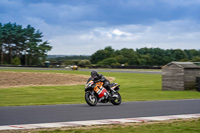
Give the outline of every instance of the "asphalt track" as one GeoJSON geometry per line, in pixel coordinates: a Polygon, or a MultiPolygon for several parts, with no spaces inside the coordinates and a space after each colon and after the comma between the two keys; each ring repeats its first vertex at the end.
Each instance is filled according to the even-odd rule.
{"type": "MultiPolygon", "coordinates": [[[[112,72],[127,73],[138,73],[153,74],[161,74],[161,71],[140,71],[142,70],[137,71],[133,70],[121,69],[122,70],[118,69],[80,69],[77,71],[88,71],[92,72],[90,71],[95,70],[98,72],[112,72]]],[[[37,71],[44,70],[61,70],[72,71],[71,69],[67,68],[40,68],[34,67],[36,68],[32,67],[0,67],[0,69],[5,70],[5,69],[7,70],[11,69],[20,70],[39,70],[37,71]]]]}
{"type": "Polygon", "coordinates": [[[0,107],[0,126],[5,125],[26,124],[41,123],[64,122],[74,121],[97,120],[106,119],[129,118],[137,117],[158,116],[174,115],[187,114],[195,114],[200,113],[200,99],[192,100],[179,100],[157,101],[145,101],[129,102],[125,102],[118,106],[115,106],[109,103],[105,104],[99,104],[95,107],[91,107],[86,104],[61,105],[55,105],[33,106],[22,106],[4,107],[0,107]]]}

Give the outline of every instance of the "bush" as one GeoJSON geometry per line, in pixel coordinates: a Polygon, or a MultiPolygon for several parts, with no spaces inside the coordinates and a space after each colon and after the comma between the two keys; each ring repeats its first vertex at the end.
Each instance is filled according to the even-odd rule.
{"type": "Polygon", "coordinates": [[[21,65],[21,62],[19,57],[16,57],[12,59],[12,65],[21,65]]]}
{"type": "Polygon", "coordinates": [[[196,56],[194,57],[193,57],[192,61],[195,62],[200,62],[200,57],[196,56]]]}
{"type": "Polygon", "coordinates": [[[88,60],[80,60],[78,64],[80,66],[86,66],[91,65],[91,62],[88,60]]]}
{"type": "Polygon", "coordinates": [[[108,58],[106,59],[105,59],[101,61],[100,61],[96,64],[102,66],[108,66],[106,65],[111,66],[113,64],[117,64],[118,63],[116,58],[108,58]]]}

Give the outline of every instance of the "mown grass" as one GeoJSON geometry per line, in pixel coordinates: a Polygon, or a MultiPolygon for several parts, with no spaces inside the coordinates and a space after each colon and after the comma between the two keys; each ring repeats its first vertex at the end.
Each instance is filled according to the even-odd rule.
{"type": "Polygon", "coordinates": [[[74,129],[62,130],[44,131],[37,131],[40,133],[103,133],[101,132],[110,133],[199,133],[200,131],[200,119],[196,119],[198,120],[182,120],[173,122],[165,123],[148,124],[132,125],[126,126],[120,125],[104,126],[97,128],[87,128],[87,127],[83,129],[74,129]]]}
{"type": "MultiPolygon", "coordinates": [[[[37,105],[60,104],[68,104],[85,103],[84,98],[84,85],[77,85],[73,86],[40,86],[28,87],[8,88],[4,88],[0,89],[0,106],[6,106],[37,105]]],[[[199,99],[200,97],[199,92],[193,91],[161,91],[161,75],[155,74],[149,74],[127,73],[120,73],[102,72],[102,74],[108,77],[115,77],[115,81],[121,85],[120,89],[120,93],[122,97],[123,102],[132,101],[139,101],[160,100],[164,100],[185,99],[199,99]]],[[[77,71],[49,70],[0,70],[1,71],[29,72],[51,72],[58,73],[75,74],[79,74],[90,75],[90,72],[81,71],[77,71]]]]}

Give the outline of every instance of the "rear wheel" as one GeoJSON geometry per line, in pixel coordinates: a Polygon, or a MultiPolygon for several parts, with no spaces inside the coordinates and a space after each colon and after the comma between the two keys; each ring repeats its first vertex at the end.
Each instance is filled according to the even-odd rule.
{"type": "Polygon", "coordinates": [[[113,105],[117,105],[121,104],[121,96],[118,92],[114,92],[115,95],[117,95],[117,97],[112,99],[111,102],[113,105]]]}
{"type": "Polygon", "coordinates": [[[90,92],[86,92],[85,95],[85,100],[87,104],[91,106],[95,106],[97,103],[97,97],[95,95],[91,95],[91,93],[90,92]]]}

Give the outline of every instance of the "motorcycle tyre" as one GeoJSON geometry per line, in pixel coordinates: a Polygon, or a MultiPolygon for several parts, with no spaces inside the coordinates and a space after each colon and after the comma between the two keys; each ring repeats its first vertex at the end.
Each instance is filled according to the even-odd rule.
{"type": "Polygon", "coordinates": [[[114,100],[109,101],[114,105],[120,105],[121,103],[121,95],[117,92],[115,92],[116,96],[117,94],[119,98],[118,102],[117,102],[114,100]]]}
{"type": "Polygon", "coordinates": [[[98,101],[97,97],[94,95],[95,101],[94,103],[91,103],[89,99],[90,94],[91,96],[90,92],[86,92],[85,95],[85,100],[88,105],[92,106],[96,106],[96,105],[98,101]]]}

